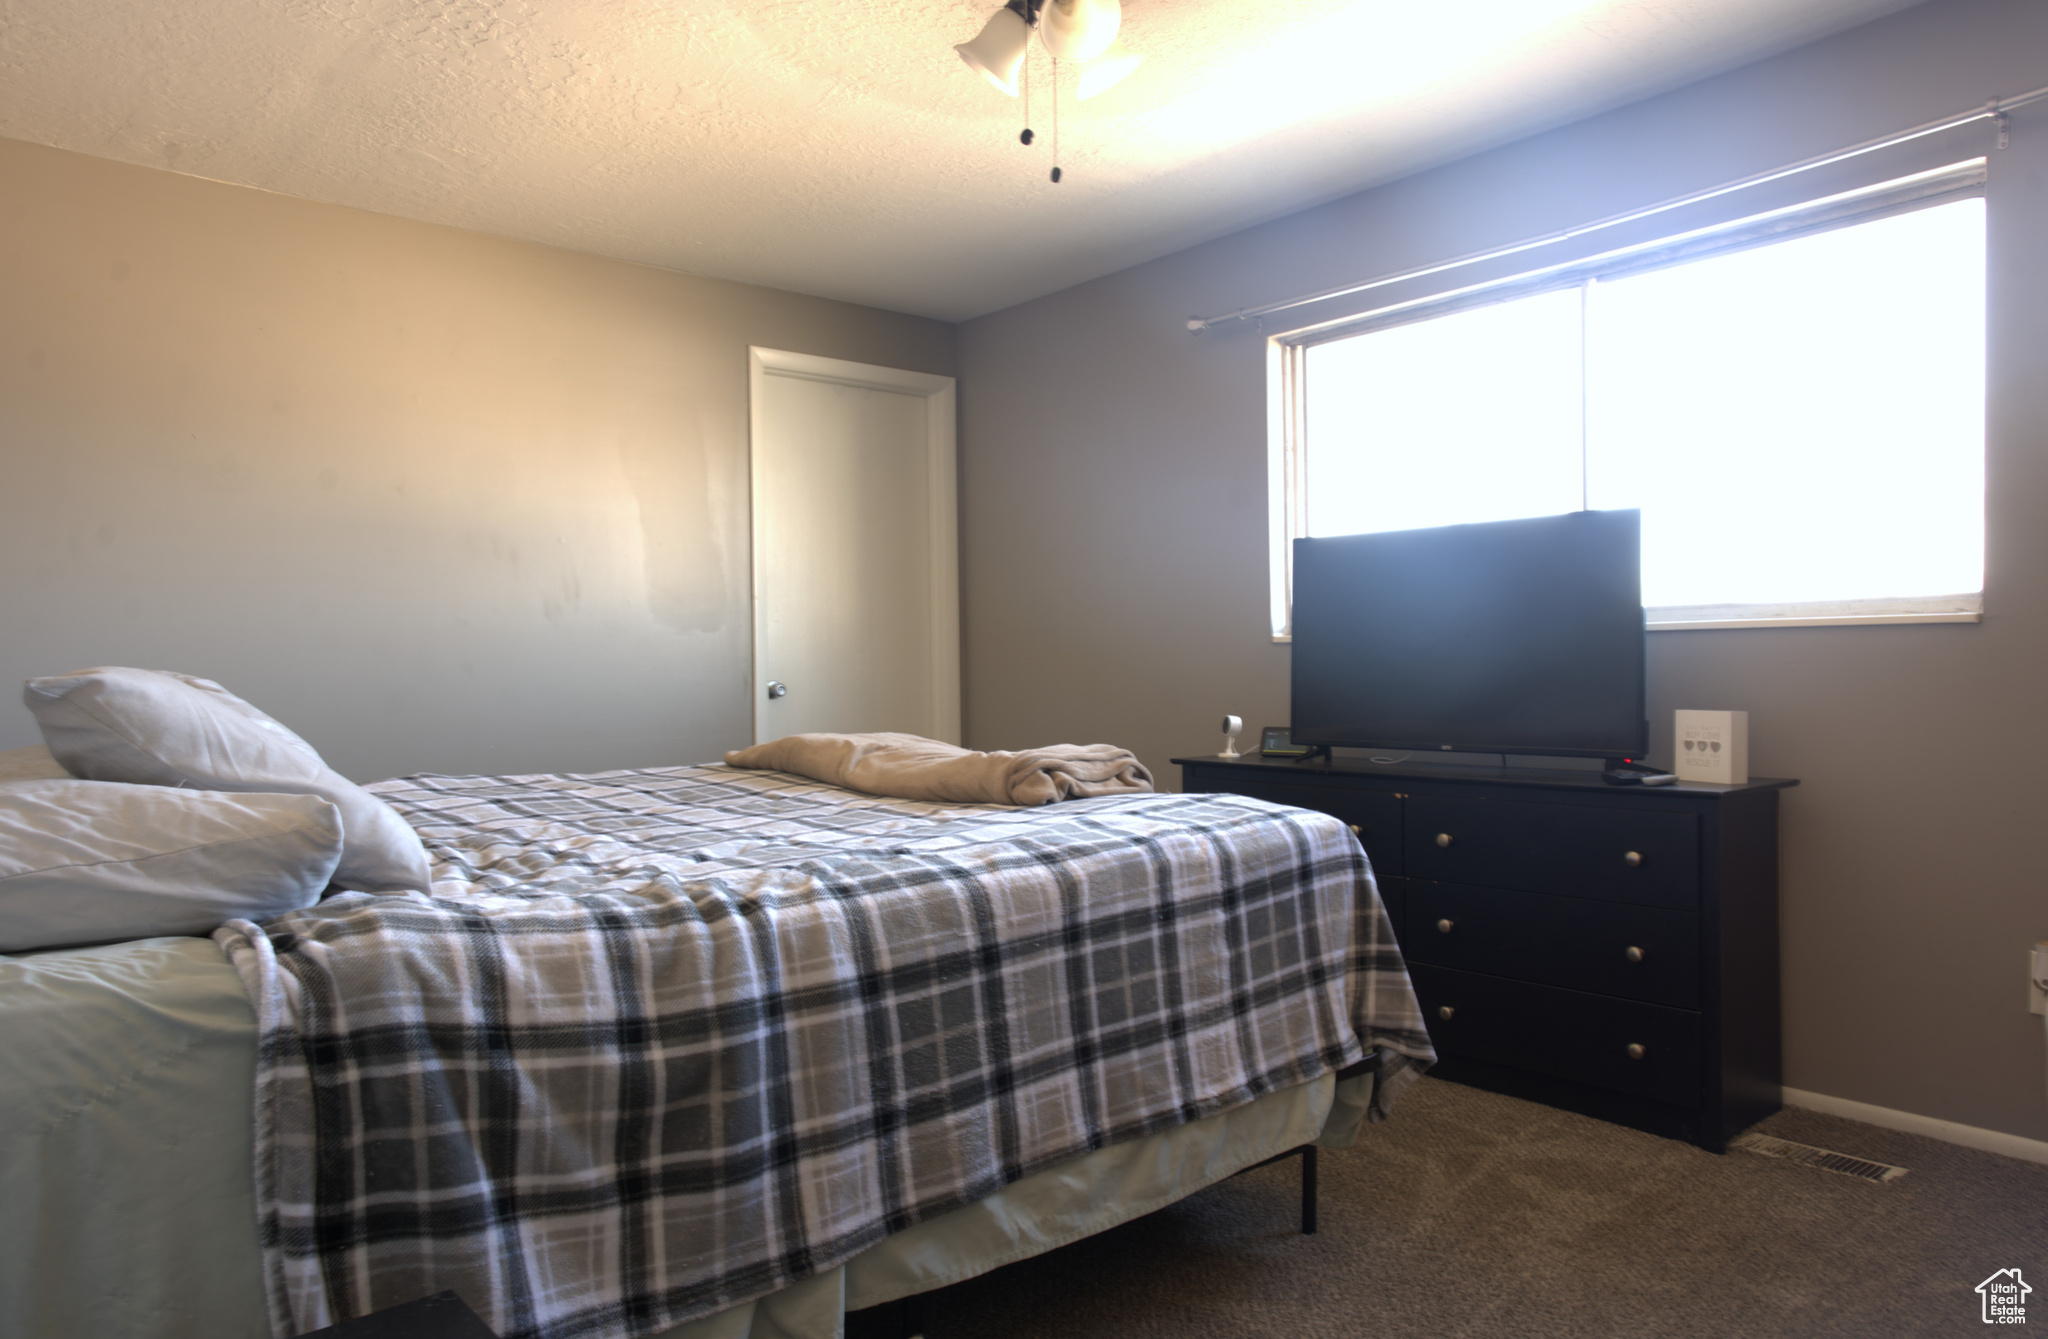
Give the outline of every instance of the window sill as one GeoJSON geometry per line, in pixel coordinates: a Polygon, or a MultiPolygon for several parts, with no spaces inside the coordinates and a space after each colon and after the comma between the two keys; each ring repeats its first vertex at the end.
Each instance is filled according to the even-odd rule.
{"type": "Polygon", "coordinates": [[[1649,607],[1645,609],[1646,626],[1649,631],[1677,631],[1783,627],[1875,626],[1922,623],[1977,623],[1982,621],[1982,592],[1966,594],[1778,604],[1733,604],[1649,607]]]}
{"type": "Polygon", "coordinates": [[[1950,612],[1944,613],[1860,614],[1851,615],[1771,618],[1766,617],[1699,620],[1648,620],[1645,629],[1652,632],[1763,628],[1856,626],[1880,626],[1904,624],[1961,623],[1982,623],[1982,612],[1950,612]]]}
{"type": "MultiPolygon", "coordinates": [[[[1982,623],[1982,594],[1966,595],[1772,605],[1716,605],[1651,607],[1645,609],[1646,630],[1653,632],[1921,624],[1982,623]]],[[[1273,634],[1273,643],[1292,643],[1291,634],[1273,634]]]]}

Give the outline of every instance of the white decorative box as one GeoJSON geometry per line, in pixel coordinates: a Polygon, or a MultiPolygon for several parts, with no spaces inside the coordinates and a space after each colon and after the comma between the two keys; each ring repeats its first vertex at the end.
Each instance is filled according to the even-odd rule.
{"type": "Polygon", "coordinates": [[[1746,711],[1677,710],[1673,770],[1680,781],[1720,784],[1746,784],[1748,780],[1748,719],[1746,711]]]}

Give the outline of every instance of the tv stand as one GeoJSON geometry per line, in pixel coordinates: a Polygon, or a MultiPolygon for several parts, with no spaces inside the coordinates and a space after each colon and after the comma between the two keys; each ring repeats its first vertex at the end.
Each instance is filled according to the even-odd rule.
{"type": "Polygon", "coordinates": [[[1759,778],[1743,786],[1612,787],[1595,771],[1326,760],[1306,769],[1293,760],[1179,758],[1185,791],[1239,794],[1331,813],[1352,828],[1370,860],[1440,1058],[1440,1077],[1576,1111],[1721,1151],[1730,1137],[1777,1109],[1781,1103],[1776,840],[1778,793],[1797,782],[1759,778]]]}

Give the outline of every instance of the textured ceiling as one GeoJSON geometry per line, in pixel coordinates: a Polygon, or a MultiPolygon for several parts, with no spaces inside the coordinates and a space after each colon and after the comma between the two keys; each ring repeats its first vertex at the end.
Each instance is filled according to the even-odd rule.
{"type": "Polygon", "coordinates": [[[499,235],[955,320],[986,312],[1542,127],[1607,108],[1904,7],[1910,0],[1302,0],[1127,0],[1123,40],[1148,58],[1135,75],[1095,100],[1061,106],[1062,184],[1051,185],[1046,62],[1036,55],[1038,145],[1017,144],[1022,108],[965,68],[949,47],[974,35],[999,0],[226,0],[0,0],[0,136],[499,235]]]}

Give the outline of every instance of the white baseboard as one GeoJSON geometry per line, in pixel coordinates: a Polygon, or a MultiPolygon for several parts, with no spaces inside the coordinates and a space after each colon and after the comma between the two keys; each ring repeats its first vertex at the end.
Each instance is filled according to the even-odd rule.
{"type": "Polygon", "coordinates": [[[1784,1105],[1798,1107],[2027,1161],[2048,1164],[2048,1142],[1798,1089],[1787,1087],[1783,1089],[1784,1105]]]}

